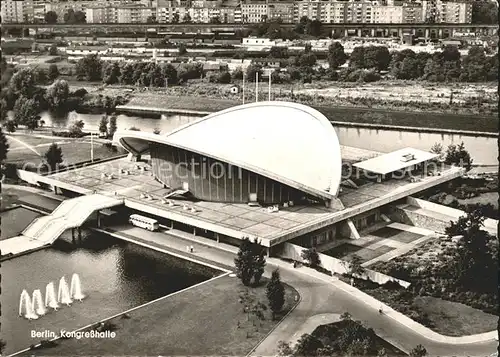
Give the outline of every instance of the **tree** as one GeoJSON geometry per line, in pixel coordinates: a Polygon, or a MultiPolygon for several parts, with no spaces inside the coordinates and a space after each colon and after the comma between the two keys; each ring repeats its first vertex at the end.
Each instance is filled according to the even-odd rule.
{"type": "Polygon", "coordinates": [[[4,126],[7,131],[7,132],[12,133],[16,131],[16,125],[14,121],[12,120],[7,120],[4,126]]]}
{"type": "Polygon", "coordinates": [[[48,79],[51,81],[53,81],[58,78],[60,74],[58,68],[56,64],[52,64],[49,66],[48,73],[48,79]]]}
{"type": "Polygon", "coordinates": [[[302,259],[306,260],[311,266],[312,267],[316,267],[320,265],[320,258],[318,253],[315,248],[309,248],[311,249],[306,249],[302,251],[301,255],[302,259]]]}
{"type": "Polygon", "coordinates": [[[81,120],[75,120],[69,129],[69,133],[71,137],[79,137],[83,136],[83,132],[82,130],[84,126],[84,122],[81,120]]]}
{"type": "Polygon", "coordinates": [[[262,73],[263,73],[261,65],[251,64],[247,67],[246,74],[246,80],[250,82],[255,82],[257,72],[258,73],[258,77],[260,81],[262,78],[262,73]]]}
{"type": "Polygon", "coordinates": [[[86,23],[86,15],[84,12],[80,11],[76,11],[76,13],[73,9],[69,9],[67,13],[64,14],[64,22],[70,24],[81,24],[86,23]]]}
{"type": "Polygon", "coordinates": [[[412,357],[423,357],[427,355],[427,350],[420,344],[411,350],[409,356],[412,357]]]}
{"type": "Polygon", "coordinates": [[[181,43],[179,46],[178,50],[178,54],[181,56],[185,55],[187,52],[187,50],[185,44],[181,43]]]}
{"type": "Polygon", "coordinates": [[[9,151],[9,143],[8,145],[7,139],[1,127],[0,128],[0,164],[1,164],[6,160],[8,151],[9,151]]]}
{"type": "Polygon", "coordinates": [[[183,18],[183,23],[190,23],[191,21],[191,15],[190,17],[189,13],[186,13],[183,18]]]}
{"type": "Polygon", "coordinates": [[[445,158],[444,163],[450,165],[456,165],[464,168],[468,171],[470,170],[472,165],[473,161],[469,153],[465,148],[463,142],[457,146],[453,144],[448,147],[445,158]]]}
{"type": "Polygon", "coordinates": [[[267,285],[266,290],[266,294],[268,299],[269,305],[273,315],[273,319],[275,318],[275,314],[280,312],[282,310],[285,300],[285,290],[283,285],[280,279],[280,275],[278,269],[277,269],[272,272],[271,279],[267,285]]]}
{"type": "Polygon", "coordinates": [[[66,106],[69,95],[69,86],[67,81],[63,80],[56,80],[47,90],[46,94],[46,98],[47,102],[52,109],[58,110],[63,109],[67,109],[66,106]]]}
{"type": "Polygon", "coordinates": [[[250,284],[253,273],[253,257],[251,244],[249,238],[245,237],[242,241],[238,252],[236,257],[234,261],[236,269],[236,273],[244,285],[248,286],[250,284]]]}
{"type": "Polygon", "coordinates": [[[177,69],[171,64],[167,64],[162,67],[162,71],[166,86],[167,85],[173,85],[177,83],[178,81],[178,76],[177,69]]]}
{"type": "Polygon", "coordinates": [[[37,68],[35,71],[35,80],[37,84],[39,84],[43,85],[47,83],[48,77],[47,72],[42,68],[37,68]]]}
{"type": "Polygon", "coordinates": [[[96,54],[92,54],[86,56],[78,61],[75,67],[76,75],[78,80],[96,81],[100,81],[102,77],[102,62],[96,54]]]}
{"type": "Polygon", "coordinates": [[[49,148],[45,154],[44,156],[46,164],[47,164],[50,169],[51,173],[52,172],[58,169],[59,165],[63,162],[63,157],[61,148],[55,143],[53,143],[49,148]]]}
{"type": "Polygon", "coordinates": [[[221,22],[220,17],[218,16],[214,16],[210,19],[210,23],[215,24],[220,24],[221,22]]]}
{"type": "Polygon", "coordinates": [[[114,115],[113,114],[110,118],[109,122],[109,126],[108,137],[110,137],[112,138],[117,130],[117,117],[114,115]]]}
{"type": "Polygon", "coordinates": [[[308,35],[317,37],[321,35],[321,32],[322,24],[319,20],[315,19],[316,20],[308,21],[306,24],[305,29],[305,33],[308,35]]]}
{"type": "Polygon", "coordinates": [[[33,130],[37,128],[38,124],[40,108],[39,103],[33,99],[30,99],[23,96],[20,96],[15,103],[13,110],[14,114],[14,119],[15,123],[21,125],[25,125],[28,129],[33,130]]]}
{"type": "Polygon", "coordinates": [[[329,46],[328,53],[328,61],[330,69],[337,69],[345,63],[347,59],[347,55],[345,54],[343,45],[339,42],[334,42],[329,46]]]}
{"type": "Polygon", "coordinates": [[[351,276],[355,275],[359,276],[363,274],[365,270],[362,265],[362,260],[359,256],[354,254],[355,255],[352,255],[350,260],[349,263],[349,268],[350,274],[351,276]]]}
{"type": "Polygon", "coordinates": [[[103,133],[107,135],[108,129],[107,127],[108,123],[108,119],[106,115],[102,116],[100,121],[99,128],[99,133],[103,133]]]}
{"type": "Polygon", "coordinates": [[[0,340],[0,353],[1,355],[4,351],[6,346],[5,340],[4,342],[1,338],[0,340]]]}
{"type": "Polygon", "coordinates": [[[443,160],[444,158],[444,149],[441,143],[436,143],[431,147],[430,152],[434,154],[439,155],[438,160],[443,160]]]}
{"type": "Polygon", "coordinates": [[[45,13],[44,18],[45,22],[49,24],[53,24],[57,23],[58,16],[56,12],[53,11],[49,11],[45,13]]]}
{"type": "Polygon", "coordinates": [[[58,52],[57,46],[55,43],[51,45],[49,49],[49,55],[53,56],[57,56],[58,52]]]}
{"type": "Polygon", "coordinates": [[[498,3],[494,1],[481,0],[479,1],[474,1],[472,4],[472,24],[498,24],[498,3]]]}
{"type": "Polygon", "coordinates": [[[323,347],[323,343],[315,337],[309,334],[303,334],[297,342],[295,348],[294,355],[299,356],[315,356],[318,349],[323,347]]]}
{"type": "Polygon", "coordinates": [[[29,68],[23,68],[14,74],[11,79],[9,87],[15,94],[22,95],[28,98],[32,97],[35,91],[36,83],[36,79],[35,74],[33,70],[29,68]]]}
{"type": "Polygon", "coordinates": [[[103,82],[107,84],[115,84],[119,82],[119,78],[121,74],[119,63],[115,62],[113,63],[106,63],[104,67],[103,74],[103,82]]]}
{"type": "Polygon", "coordinates": [[[293,350],[290,345],[290,343],[280,340],[279,342],[278,340],[278,356],[283,357],[289,357],[293,355],[293,350]]]}
{"type": "Polygon", "coordinates": [[[241,280],[243,284],[248,286],[253,278],[257,285],[264,271],[265,263],[264,250],[260,244],[256,239],[252,243],[247,236],[242,241],[237,256],[234,261],[237,275],[241,280]]]}
{"type": "Polygon", "coordinates": [[[180,16],[178,12],[175,12],[172,17],[172,23],[175,24],[179,23],[180,19],[180,16]]]}
{"type": "Polygon", "coordinates": [[[288,58],[288,48],[286,47],[284,47],[272,46],[269,52],[269,57],[272,58],[288,58]]]}

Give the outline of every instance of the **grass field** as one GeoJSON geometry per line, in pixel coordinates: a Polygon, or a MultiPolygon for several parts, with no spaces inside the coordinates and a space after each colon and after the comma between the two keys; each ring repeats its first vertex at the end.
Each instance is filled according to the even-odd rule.
{"type": "MultiPolygon", "coordinates": [[[[237,278],[225,276],[159,301],[132,312],[129,319],[116,318],[112,321],[116,326],[116,338],[99,340],[85,339],[60,340],[55,348],[30,351],[24,355],[169,355],[199,356],[232,355],[245,356],[278,322],[271,320],[269,311],[265,312],[265,320],[253,323],[253,319],[247,321],[247,314],[243,312],[243,306],[239,301],[240,292],[246,289],[237,278]]],[[[248,288],[250,296],[266,304],[265,285],[254,288],[248,288]]],[[[285,312],[293,306],[296,293],[291,287],[286,286],[285,312]]]]}
{"type": "Polygon", "coordinates": [[[419,307],[423,312],[427,313],[434,326],[433,330],[439,331],[442,334],[450,336],[461,336],[492,331],[496,329],[498,317],[470,307],[463,304],[447,301],[432,297],[417,297],[414,304],[419,307]]]}
{"type": "MultiPolygon", "coordinates": [[[[20,166],[26,165],[28,162],[32,167],[42,164],[44,160],[43,157],[52,143],[57,143],[62,150],[64,163],[68,165],[90,160],[91,158],[91,142],[87,139],[71,139],[59,138],[55,139],[35,137],[28,135],[17,135],[8,137],[9,151],[7,155],[6,163],[14,163],[20,166]]],[[[94,159],[104,159],[116,156],[124,152],[120,150],[117,152],[113,151],[107,147],[100,143],[94,143],[93,147],[94,159]]]]}

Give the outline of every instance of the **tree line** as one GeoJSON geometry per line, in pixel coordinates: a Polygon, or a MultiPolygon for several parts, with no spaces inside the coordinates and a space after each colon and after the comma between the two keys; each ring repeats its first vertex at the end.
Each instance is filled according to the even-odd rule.
{"type": "Polygon", "coordinates": [[[39,69],[26,68],[20,69],[14,73],[9,72],[8,66],[2,66],[2,80],[9,76],[8,82],[4,82],[0,94],[0,121],[9,132],[13,132],[18,125],[23,125],[32,130],[43,124],[40,120],[40,112],[49,111],[57,115],[64,115],[72,110],[99,109],[111,114],[117,104],[123,104],[123,98],[119,97],[115,98],[96,96],[88,96],[85,88],[71,91],[67,82],[53,75],[49,77],[41,77],[39,69]],[[8,111],[13,111],[12,120],[8,120],[8,111]],[[48,84],[52,80],[52,85],[45,88],[38,84],[48,84]]]}
{"type": "MultiPolygon", "coordinates": [[[[497,79],[498,67],[498,56],[487,56],[482,46],[472,46],[466,56],[462,56],[455,46],[448,45],[441,51],[431,54],[424,52],[417,53],[411,50],[396,51],[391,54],[386,46],[375,46],[355,47],[350,55],[347,55],[341,43],[335,42],[329,46],[327,54],[328,69],[318,66],[318,54],[313,51],[310,44],[306,45],[303,51],[291,55],[286,48],[272,47],[268,53],[268,61],[277,61],[281,67],[275,69],[272,79],[275,83],[285,83],[300,80],[306,83],[316,80],[335,80],[349,82],[373,82],[381,79],[384,74],[391,78],[407,80],[425,80],[433,82],[472,82],[493,81],[497,79]],[[347,61],[348,67],[343,66],[347,61]]],[[[78,80],[101,81],[107,84],[117,84],[159,87],[181,84],[191,79],[199,79],[204,77],[203,65],[199,63],[182,63],[177,65],[136,62],[109,63],[101,61],[97,55],[89,55],[79,60],[76,65],[75,73],[78,80]]],[[[231,73],[226,70],[209,74],[208,81],[218,83],[230,83],[243,77],[241,68],[231,73]]],[[[255,73],[262,73],[265,58],[257,61],[246,69],[246,78],[250,81],[254,81],[255,73]]]]}

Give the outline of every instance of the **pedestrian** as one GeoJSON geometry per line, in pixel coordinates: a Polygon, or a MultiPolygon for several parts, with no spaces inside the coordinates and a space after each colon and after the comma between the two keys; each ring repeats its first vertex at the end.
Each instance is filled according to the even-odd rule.
{"type": "Polygon", "coordinates": [[[191,244],[190,250],[192,254],[194,252],[194,248],[191,244]]]}

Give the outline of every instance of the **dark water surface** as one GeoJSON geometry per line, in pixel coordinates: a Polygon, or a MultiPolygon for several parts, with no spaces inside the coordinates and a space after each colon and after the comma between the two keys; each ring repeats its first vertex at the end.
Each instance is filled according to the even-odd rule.
{"type": "Polygon", "coordinates": [[[216,270],[130,243],[125,242],[100,234],[93,233],[85,235],[82,243],[72,244],[67,231],[64,236],[56,241],[53,247],[2,262],[2,293],[0,297],[2,312],[2,338],[7,344],[5,352],[6,355],[40,342],[41,338],[31,339],[31,331],[43,331],[48,330],[57,332],[61,329],[72,330],[114,315],[147,302],[183,289],[206,280],[219,274],[216,270]],[[64,275],[69,285],[73,273],[79,273],[83,292],[87,297],[81,302],[74,302],[70,307],[64,306],[57,311],[52,311],[36,320],[29,321],[18,316],[19,300],[22,290],[26,289],[31,295],[35,289],[40,289],[44,298],[46,285],[53,281],[57,292],[60,278],[64,275]]]}
{"type": "MultiPolygon", "coordinates": [[[[411,147],[428,151],[436,143],[440,143],[445,148],[451,144],[459,144],[463,142],[476,164],[491,165],[498,165],[497,154],[497,138],[489,137],[478,137],[467,135],[423,133],[393,130],[378,130],[374,129],[336,126],[335,128],[341,145],[349,146],[381,152],[391,152],[406,147],[411,147]]],[[[121,115],[117,116],[117,124],[118,130],[129,129],[133,126],[147,132],[151,132],[155,129],[160,129],[163,134],[195,120],[200,116],[180,115],[163,115],[158,119],[143,117],[121,115]]],[[[102,115],[90,114],[80,114],[72,111],[67,116],[55,118],[48,113],[43,113],[42,118],[47,125],[65,128],[75,120],[81,120],[85,123],[84,130],[98,130],[102,115]]],[[[413,123],[413,126],[418,126],[418,123],[413,123]]]]}

